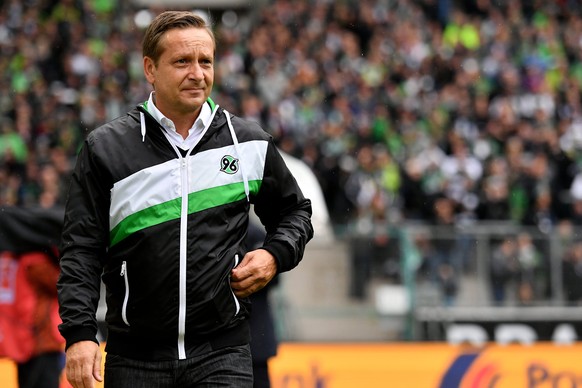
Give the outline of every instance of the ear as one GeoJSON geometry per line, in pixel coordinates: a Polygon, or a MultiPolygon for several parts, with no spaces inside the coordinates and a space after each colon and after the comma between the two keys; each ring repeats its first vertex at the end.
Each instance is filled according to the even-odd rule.
{"type": "Polygon", "coordinates": [[[156,66],[153,60],[149,57],[145,56],[143,59],[144,74],[148,82],[153,85],[155,81],[155,74],[156,66]]]}

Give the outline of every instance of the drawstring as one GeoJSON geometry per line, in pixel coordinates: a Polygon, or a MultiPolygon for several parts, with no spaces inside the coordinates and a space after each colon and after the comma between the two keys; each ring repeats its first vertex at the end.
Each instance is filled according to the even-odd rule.
{"type": "Polygon", "coordinates": [[[250,202],[249,193],[250,193],[248,180],[246,175],[245,170],[242,166],[243,165],[242,160],[242,154],[240,151],[239,143],[234,130],[229,114],[225,109],[224,112],[234,145],[236,153],[237,153],[239,161],[239,168],[241,172],[243,180],[246,197],[248,202],[250,202]]]}
{"type": "Polygon", "coordinates": [[[140,122],[141,126],[142,142],[145,142],[146,128],[145,120],[145,116],[143,112],[140,112],[140,122]]]}
{"type": "MultiPolygon", "coordinates": [[[[242,166],[242,153],[240,150],[239,143],[235,133],[234,128],[231,121],[229,113],[225,109],[224,112],[230,132],[239,161],[239,168],[242,175],[245,192],[246,197],[248,202],[250,202],[250,194],[249,185],[247,177],[245,170],[242,166]]],[[[145,120],[145,116],[143,112],[140,112],[140,120],[141,128],[142,142],[145,142],[146,128],[145,120]]],[[[214,113],[217,112],[215,108],[214,113]]],[[[169,142],[174,145],[172,141],[169,142]]],[[[180,153],[176,150],[178,154],[180,153]]]]}

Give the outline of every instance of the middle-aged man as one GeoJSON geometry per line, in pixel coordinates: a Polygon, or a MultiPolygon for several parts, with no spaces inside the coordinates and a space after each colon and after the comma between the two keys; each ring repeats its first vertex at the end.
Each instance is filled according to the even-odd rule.
{"type": "Polygon", "coordinates": [[[61,273],[58,283],[61,323],[59,328],[66,341],[66,375],[75,388],[87,388],[104,379],[106,388],[159,387],[252,387],[252,365],[249,347],[248,296],[264,287],[276,274],[294,268],[302,258],[306,244],[313,236],[310,201],[305,198],[270,137],[259,125],[233,116],[209,99],[214,79],[215,41],[212,31],[202,18],[190,12],[166,11],[157,16],[146,30],[143,43],[144,73],[153,90],[148,100],[121,117],[96,129],[89,134],[78,157],[67,200],[61,246],[61,273]],[[96,313],[101,278],[106,286],[108,334],[104,377],[101,372],[101,355],[97,339],[96,313]],[[247,252],[244,246],[251,203],[267,232],[261,248],[247,252]]]}

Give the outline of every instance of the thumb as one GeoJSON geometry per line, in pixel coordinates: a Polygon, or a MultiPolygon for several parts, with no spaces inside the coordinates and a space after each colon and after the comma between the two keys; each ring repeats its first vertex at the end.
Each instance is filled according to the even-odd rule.
{"type": "Polygon", "coordinates": [[[240,262],[236,267],[232,269],[232,275],[236,274],[240,275],[249,263],[253,255],[252,251],[246,253],[243,258],[240,262]]]}
{"type": "Polygon", "coordinates": [[[101,350],[98,346],[97,350],[96,355],[93,366],[93,375],[96,380],[100,382],[104,381],[103,380],[102,373],[102,355],[101,350]]]}

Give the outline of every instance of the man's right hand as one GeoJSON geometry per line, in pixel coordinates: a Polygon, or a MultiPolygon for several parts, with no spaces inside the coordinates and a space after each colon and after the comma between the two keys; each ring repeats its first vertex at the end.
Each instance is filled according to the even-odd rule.
{"type": "Polygon", "coordinates": [[[93,388],[95,384],[94,380],[101,382],[103,381],[101,370],[101,361],[102,357],[100,348],[98,344],[92,341],[80,341],[70,346],[66,352],[66,364],[65,369],[67,378],[70,384],[75,388],[93,388]]]}

